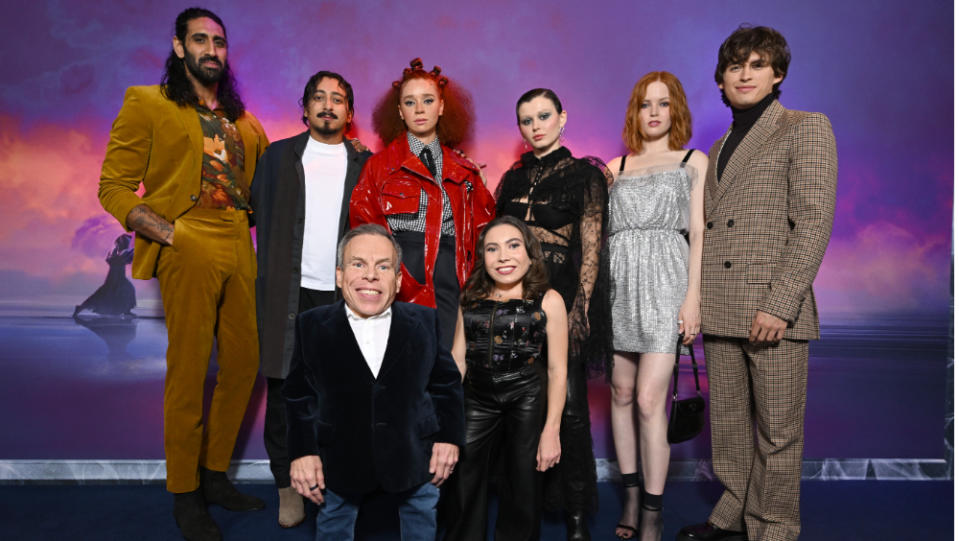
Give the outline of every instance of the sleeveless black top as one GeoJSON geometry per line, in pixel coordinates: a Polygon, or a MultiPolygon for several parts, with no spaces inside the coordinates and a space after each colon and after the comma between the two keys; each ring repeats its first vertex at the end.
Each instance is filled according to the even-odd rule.
{"type": "Polygon", "coordinates": [[[514,371],[527,366],[542,362],[542,354],[546,341],[546,315],[542,308],[542,297],[536,300],[514,299],[505,301],[485,300],[477,301],[463,308],[463,319],[467,348],[466,361],[469,368],[499,372],[514,371]]]}

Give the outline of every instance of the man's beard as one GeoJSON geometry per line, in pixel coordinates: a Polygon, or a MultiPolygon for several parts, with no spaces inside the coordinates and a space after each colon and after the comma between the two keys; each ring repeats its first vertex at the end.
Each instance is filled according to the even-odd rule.
{"type": "Polygon", "coordinates": [[[188,71],[197,81],[206,86],[218,83],[221,79],[226,68],[216,57],[206,56],[198,59],[188,52],[185,52],[184,60],[188,71]],[[216,62],[221,65],[217,68],[202,67],[199,63],[207,60],[211,60],[216,62]]]}
{"type": "Polygon", "coordinates": [[[345,126],[335,127],[332,125],[338,118],[320,117],[315,118],[318,122],[314,122],[312,126],[315,132],[322,135],[329,136],[335,135],[345,131],[345,126]]]}

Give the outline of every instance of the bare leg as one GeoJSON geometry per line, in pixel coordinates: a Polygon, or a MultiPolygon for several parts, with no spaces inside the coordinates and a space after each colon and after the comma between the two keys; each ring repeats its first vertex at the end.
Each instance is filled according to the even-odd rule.
{"type": "Polygon", "coordinates": [[[668,421],[665,408],[674,361],[673,355],[661,353],[646,353],[641,355],[636,378],[636,401],[639,413],[639,446],[642,459],[641,463],[645,490],[651,494],[661,495],[664,489],[670,457],[670,448],[666,437],[668,421]]]}
{"type": "MultiPolygon", "coordinates": [[[[636,383],[639,355],[635,353],[618,352],[614,354],[613,369],[611,379],[611,424],[614,444],[621,473],[625,475],[637,473],[637,432],[635,411],[636,383]]],[[[640,499],[638,486],[624,487],[623,511],[618,524],[638,528],[640,499]]],[[[616,536],[622,539],[628,539],[635,536],[635,532],[626,528],[616,527],[616,536]]]]}

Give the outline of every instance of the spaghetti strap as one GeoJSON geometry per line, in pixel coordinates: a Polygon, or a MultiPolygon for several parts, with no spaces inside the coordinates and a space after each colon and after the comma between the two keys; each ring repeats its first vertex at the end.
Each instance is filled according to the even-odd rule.
{"type": "Polygon", "coordinates": [[[695,149],[690,149],[686,154],[682,160],[681,165],[682,166],[684,167],[689,159],[693,153],[695,149]]]}
{"type": "Polygon", "coordinates": [[[626,155],[623,155],[621,158],[619,170],[619,171],[621,174],[624,170],[626,158],[626,155]]]}

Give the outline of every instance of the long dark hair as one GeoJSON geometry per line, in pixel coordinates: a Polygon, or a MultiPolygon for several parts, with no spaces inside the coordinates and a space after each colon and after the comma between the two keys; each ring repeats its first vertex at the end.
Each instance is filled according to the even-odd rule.
{"type": "Polygon", "coordinates": [[[515,227],[521,232],[530,262],[530,267],[522,281],[524,298],[528,300],[534,300],[545,294],[550,288],[548,271],[545,265],[543,252],[539,241],[526,224],[513,216],[505,215],[495,219],[485,226],[477,241],[475,263],[471,273],[464,285],[461,301],[461,305],[466,306],[474,302],[487,298],[493,292],[494,282],[485,268],[485,241],[487,233],[493,228],[499,225],[509,225],[515,227]]]}
{"type": "MultiPolygon", "coordinates": [[[[180,58],[171,50],[165,64],[165,71],[161,81],[161,85],[164,96],[181,106],[190,106],[195,107],[200,102],[186,73],[185,60],[180,58]]],[[[245,106],[236,88],[236,82],[227,59],[224,63],[222,75],[218,83],[217,96],[219,107],[223,109],[228,119],[235,121],[245,113],[245,106]]],[[[222,27],[226,38],[226,29],[221,19],[213,12],[203,8],[193,7],[182,11],[177,17],[175,23],[175,37],[186,46],[186,34],[189,21],[199,18],[209,18],[222,27]]]]}

